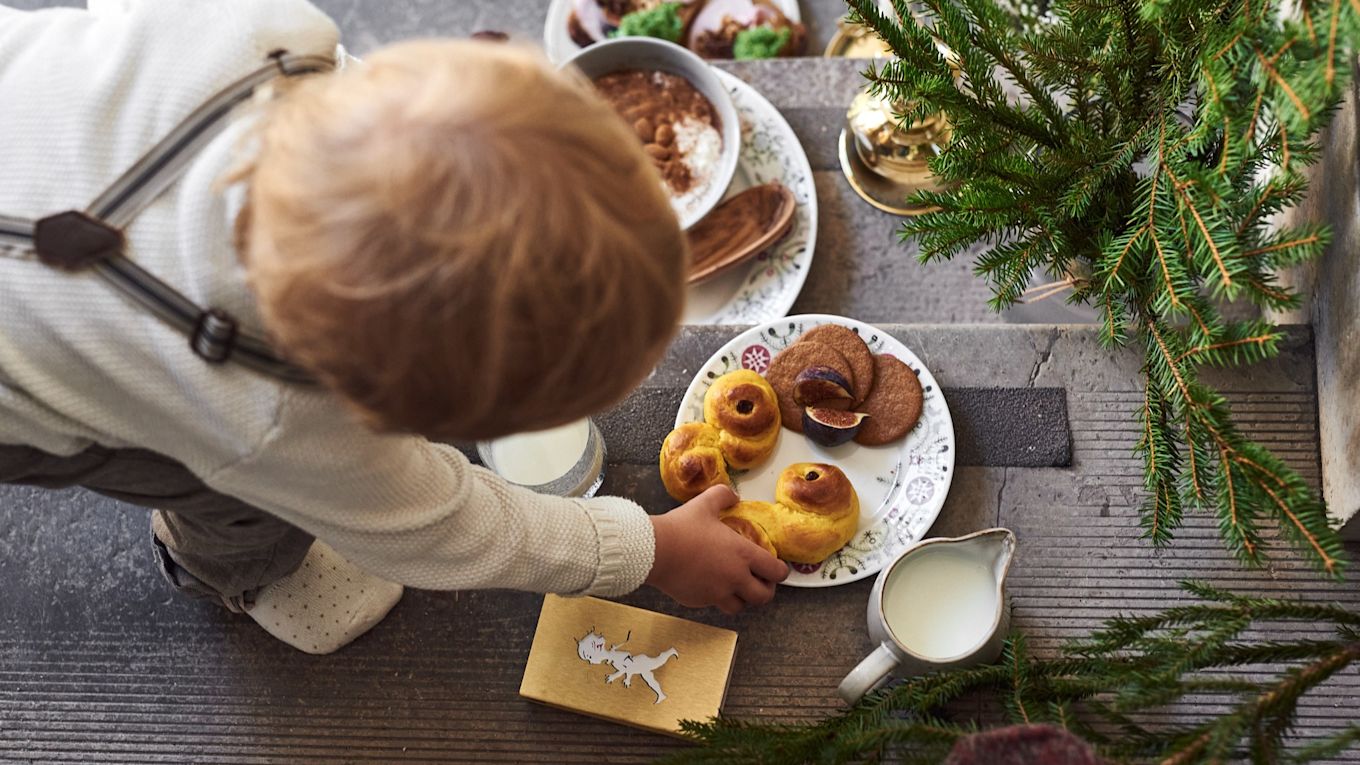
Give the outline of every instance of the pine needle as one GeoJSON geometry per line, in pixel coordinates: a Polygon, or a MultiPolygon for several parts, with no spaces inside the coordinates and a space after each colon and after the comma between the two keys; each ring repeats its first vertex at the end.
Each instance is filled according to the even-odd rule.
{"type": "Polygon", "coordinates": [[[1339,607],[1283,599],[1242,596],[1189,581],[1181,586],[1198,601],[1143,618],[1116,617],[1084,640],[1066,646],[1060,655],[1045,659],[1032,657],[1022,635],[1012,635],[998,664],[939,672],[914,678],[870,695],[853,707],[811,724],[785,725],[726,719],[684,723],[684,732],[698,745],[663,758],[666,763],[760,763],[764,765],[819,763],[906,762],[941,763],[958,740],[991,726],[1048,722],[1078,734],[1111,762],[1205,763],[1238,758],[1264,762],[1303,762],[1331,757],[1360,742],[1360,726],[1350,726],[1324,740],[1291,749],[1290,732],[1302,699],[1335,674],[1354,670],[1360,658],[1360,641],[1354,631],[1360,616],[1339,607]],[[1335,627],[1337,640],[1245,641],[1239,638],[1265,622],[1335,627]],[[1220,714],[1186,723],[1153,723],[1191,698],[1207,695],[1224,700],[1220,714]],[[1273,674],[1255,681],[1223,674],[1226,669],[1268,666],[1273,674]]]}
{"type": "Polygon", "coordinates": [[[1269,322],[1227,322],[1216,308],[1221,300],[1241,298],[1272,309],[1296,308],[1300,296],[1279,284],[1277,272],[1321,255],[1331,233],[1320,225],[1274,226],[1276,214],[1304,198],[1308,181],[1300,168],[1318,160],[1317,142],[1350,78],[1360,32],[1360,0],[1308,0],[1298,21],[1280,23],[1273,5],[1265,0],[1201,3],[1166,0],[1052,0],[1044,17],[1001,0],[893,0],[886,15],[877,0],[848,0],[854,15],[877,33],[897,56],[867,72],[872,91],[903,105],[903,120],[941,114],[953,124],[954,138],[930,164],[947,189],[916,196],[939,210],[904,222],[901,236],[916,239],[923,263],[972,254],[976,273],[990,283],[994,310],[1049,294],[1027,289],[1034,273],[1051,274],[1057,284],[1073,283],[1069,301],[1089,304],[1101,313],[1100,343],[1111,348],[1139,340],[1147,386],[1154,394],[1138,414],[1139,436],[1133,448],[1145,465],[1142,527],[1153,544],[1169,544],[1184,508],[1216,514],[1224,545],[1249,566],[1268,561],[1258,522],[1271,521],[1324,575],[1339,576],[1345,564],[1340,542],[1309,483],[1236,429],[1228,402],[1199,380],[1203,366],[1232,367],[1263,362],[1277,355],[1281,333],[1269,322]]]}

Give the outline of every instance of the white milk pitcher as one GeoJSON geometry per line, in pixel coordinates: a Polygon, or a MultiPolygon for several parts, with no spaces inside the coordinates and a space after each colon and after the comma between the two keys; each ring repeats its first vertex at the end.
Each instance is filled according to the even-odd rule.
{"type": "Polygon", "coordinates": [[[1013,532],[998,527],[956,538],[927,539],[907,549],[881,571],[870,594],[868,606],[868,632],[878,647],[847,675],[838,688],[840,695],[849,705],[883,684],[891,674],[916,675],[939,669],[975,666],[998,659],[1009,629],[1009,613],[1004,584],[1017,542],[1013,532]]]}

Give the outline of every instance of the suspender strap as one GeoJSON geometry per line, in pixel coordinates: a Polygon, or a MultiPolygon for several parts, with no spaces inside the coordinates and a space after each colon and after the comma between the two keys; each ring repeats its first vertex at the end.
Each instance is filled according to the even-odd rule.
{"type": "Polygon", "coordinates": [[[10,249],[18,251],[31,249],[34,229],[33,221],[0,214],[0,248],[10,249]]]}
{"type": "Polygon", "coordinates": [[[90,270],[118,292],[185,335],[194,354],[211,363],[231,361],[288,382],[307,384],[313,382],[303,370],[274,355],[266,341],[240,329],[237,320],[221,309],[201,307],[126,257],[126,242],[121,230],[184,174],[193,157],[225,128],[225,119],[234,108],[250,98],[259,87],[278,77],[329,71],[335,67],[334,60],[320,56],[294,56],[280,50],[270,55],[271,62],[228,86],[188,116],[83,211],[68,211],[34,221],[0,215],[0,249],[30,252],[48,266],[69,271],[90,270]]]}
{"type": "Polygon", "coordinates": [[[125,227],[133,218],[179,178],[197,153],[225,127],[223,120],[237,106],[251,97],[256,89],[280,76],[293,76],[328,71],[334,68],[334,60],[318,56],[292,56],[280,51],[271,55],[271,62],[231,84],[193,112],[87,207],[86,213],[116,228],[125,227]]]}

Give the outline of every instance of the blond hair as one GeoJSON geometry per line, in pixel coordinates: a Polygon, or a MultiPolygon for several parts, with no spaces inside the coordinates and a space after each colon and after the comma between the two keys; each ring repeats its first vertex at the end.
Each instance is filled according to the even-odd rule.
{"type": "Polygon", "coordinates": [[[260,120],[257,158],[247,172],[250,211],[243,252],[266,326],[287,355],[312,371],[378,429],[417,432],[434,437],[481,438],[558,425],[604,408],[626,395],[655,365],[677,324],[682,306],[687,246],[657,175],[631,130],[580,75],[556,71],[541,55],[514,46],[476,41],[413,41],[386,48],[343,72],[303,81],[279,99],[260,120]]]}

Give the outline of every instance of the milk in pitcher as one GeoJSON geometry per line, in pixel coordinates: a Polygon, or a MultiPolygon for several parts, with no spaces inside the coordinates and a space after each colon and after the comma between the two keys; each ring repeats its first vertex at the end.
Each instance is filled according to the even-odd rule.
{"type": "Polygon", "coordinates": [[[997,614],[997,583],[991,562],[966,551],[938,547],[922,550],[907,559],[892,572],[884,596],[884,618],[898,641],[912,652],[925,658],[943,660],[967,654],[987,639],[993,630],[997,614]]]}

